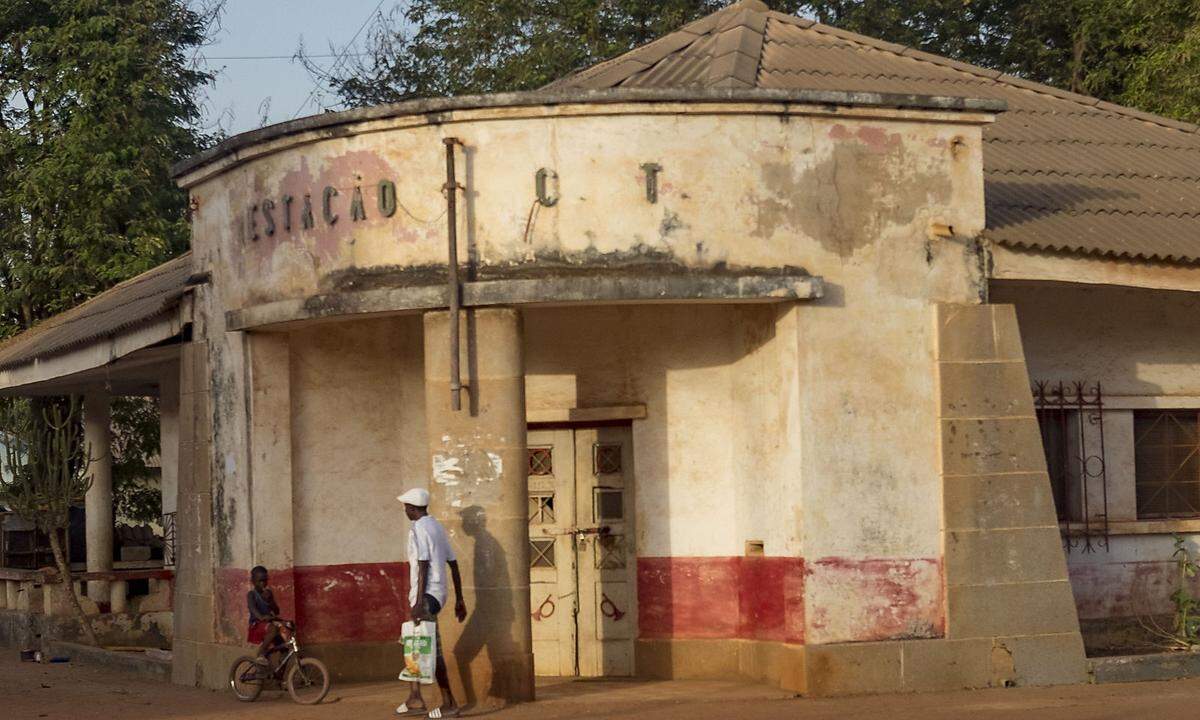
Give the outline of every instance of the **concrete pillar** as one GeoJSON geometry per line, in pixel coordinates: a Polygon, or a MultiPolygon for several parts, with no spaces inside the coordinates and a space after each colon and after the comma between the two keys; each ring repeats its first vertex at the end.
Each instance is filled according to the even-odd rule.
{"type": "Polygon", "coordinates": [[[63,617],[71,615],[73,611],[67,592],[74,588],[74,583],[65,584],[57,583],[43,584],[42,591],[43,612],[46,616],[57,617],[63,617]]]}
{"type": "Polygon", "coordinates": [[[34,582],[30,581],[19,581],[18,586],[17,599],[15,605],[15,609],[22,611],[31,611],[35,606],[34,596],[35,586],[34,582]]]}
{"type": "Polygon", "coordinates": [[[180,439],[179,430],[180,394],[179,365],[172,364],[160,380],[159,391],[160,449],[162,508],[162,514],[173,513],[177,510],[180,439]]]}
{"type": "Polygon", "coordinates": [[[128,583],[124,580],[119,580],[111,583],[110,594],[110,612],[115,613],[123,613],[127,610],[128,583]]]}
{"type": "Polygon", "coordinates": [[[18,609],[18,599],[20,587],[20,582],[13,580],[5,580],[6,607],[13,610],[18,609]]]}
{"type": "Polygon", "coordinates": [[[250,345],[250,460],[252,524],[251,565],[264,565],[270,570],[272,589],[284,617],[295,617],[294,543],[291,420],[290,337],[283,333],[250,333],[247,338],[250,345]]]}
{"type": "MultiPolygon", "coordinates": [[[[87,557],[87,572],[102,572],[112,570],[114,525],[111,464],[110,399],[106,393],[88,393],[85,398],[83,413],[85,441],[93,459],[89,469],[91,484],[85,498],[87,557]]],[[[88,581],[88,597],[98,601],[108,600],[109,592],[108,581],[88,581]]]]}
{"type": "Polygon", "coordinates": [[[15,603],[10,604],[9,599],[9,592],[7,588],[9,581],[5,580],[3,583],[4,587],[0,589],[3,590],[0,594],[0,609],[9,609],[10,607],[15,610],[15,603]]]}
{"type": "Polygon", "coordinates": [[[529,595],[525,405],[521,318],[514,308],[493,308],[462,312],[460,327],[461,376],[465,386],[461,411],[452,411],[449,378],[449,312],[431,312],[424,315],[425,379],[425,404],[432,472],[430,511],[444,524],[454,544],[462,572],[469,617],[464,625],[454,620],[451,594],[440,627],[453,681],[462,701],[488,707],[533,699],[534,684],[529,595]]]}

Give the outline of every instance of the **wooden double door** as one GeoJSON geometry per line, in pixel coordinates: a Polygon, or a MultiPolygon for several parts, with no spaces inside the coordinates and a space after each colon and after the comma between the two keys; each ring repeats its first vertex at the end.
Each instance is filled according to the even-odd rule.
{"type": "Polygon", "coordinates": [[[634,671],[634,643],[637,625],[632,443],[629,426],[530,430],[528,434],[530,573],[533,643],[536,674],[543,676],[631,676],[634,671]]]}

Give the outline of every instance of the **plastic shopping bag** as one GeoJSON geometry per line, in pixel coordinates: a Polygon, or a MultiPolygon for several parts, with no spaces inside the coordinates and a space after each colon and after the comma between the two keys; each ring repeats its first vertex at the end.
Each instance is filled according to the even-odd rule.
{"type": "Polygon", "coordinates": [[[399,676],[399,681],[418,682],[431,685],[434,681],[436,658],[436,622],[426,620],[417,625],[410,621],[403,624],[401,640],[405,665],[399,676]]]}

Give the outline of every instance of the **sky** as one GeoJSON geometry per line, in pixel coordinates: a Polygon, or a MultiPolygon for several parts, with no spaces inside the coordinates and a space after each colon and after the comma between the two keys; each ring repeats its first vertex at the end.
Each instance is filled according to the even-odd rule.
{"type": "Polygon", "coordinates": [[[363,26],[377,11],[388,12],[397,4],[395,0],[227,0],[220,28],[210,44],[199,51],[202,66],[217,75],[215,83],[208,87],[204,121],[207,128],[219,127],[231,135],[262,126],[320,112],[336,103],[336,97],[310,76],[301,63],[291,59],[303,41],[307,54],[327,56],[313,59],[327,68],[340,60],[330,54],[363,52],[369,29],[363,26]]]}

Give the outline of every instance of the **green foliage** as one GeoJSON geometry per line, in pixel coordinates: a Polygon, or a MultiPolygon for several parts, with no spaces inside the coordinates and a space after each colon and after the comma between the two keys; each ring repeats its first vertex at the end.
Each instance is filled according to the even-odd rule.
{"type": "Polygon", "coordinates": [[[194,128],[199,116],[194,94],[210,77],[192,67],[191,50],[203,43],[211,14],[191,10],[186,0],[10,0],[0,5],[0,334],[14,334],[182,251],[187,246],[186,197],[168,178],[170,164],[198,150],[206,139],[194,128]]]}
{"type": "MultiPolygon", "coordinates": [[[[170,165],[206,146],[210,139],[198,130],[197,93],[212,77],[196,69],[193,59],[220,11],[219,0],[8,0],[0,5],[0,338],[13,335],[185,250],[188,242],[186,195],[168,178],[170,165]]],[[[145,447],[157,442],[157,428],[149,432],[145,414],[114,412],[115,435],[125,447],[115,471],[117,513],[144,520],[154,495],[134,466],[145,459],[145,447]]]]}
{"type": "MultiPolygon", "coordinates": [[[[441,96],[534,89],[579,69],[584,68],[657,38],[690,21],[726,6],[731,0],[413,0],[403,11],[398,8],[372,28],[369,57],[326,79],[348,106],[363,106],[418,97],[441,96]]],[[[793,12],[799,3],[792,0],[776,0],[767,3],[777,9],[793,12]]]]}
{"type": "Polygon", "coordinates": [[[1172,557],[1176,564],[1179,574],[1179,588],[1170,596],[1175,608],[1173,629],[1174,639],[1177,643],[1186,647],[1192,647],[1200,644],[1200,601],[1191,594],[1191,580],[1197,575],[1197,564],[1181,535],[1174,535],[1174,551],[1172,557]]]}
{"type": "Polygon", "coordinates": [[[158,458],[160,447],[160,429],[157,402],[152,398],[122,397],[113,399],[111,410],[113,428],[112,467],[115,517],[119,520],[135,524],[144,524],[158,521],[161,515],[162,495],[160,485],[161,469],[153,464],[158,458]]]}
{"type": "Polygon", "coordinates": [[[80,427],[81,400],[76,397],[62,399],[7,399],[0,403],[0,434],[4,444],[3,471],[0,475],[0,502],[47,534],[56,533],[69,525],[69,507],[82,501],[90,485],[87,471],[91,458],[80,427]]]}

